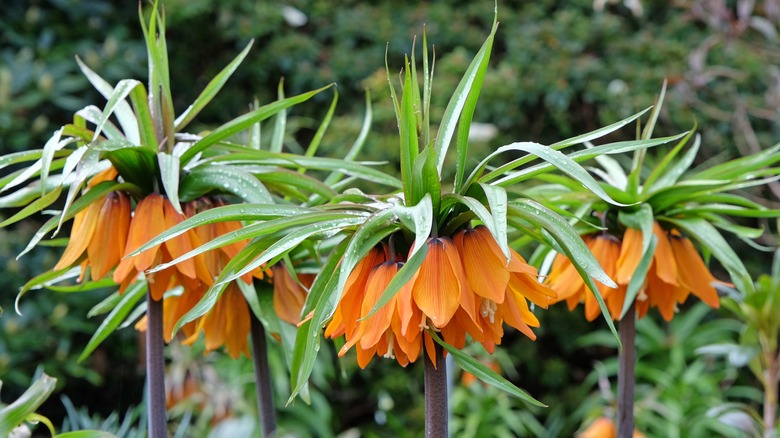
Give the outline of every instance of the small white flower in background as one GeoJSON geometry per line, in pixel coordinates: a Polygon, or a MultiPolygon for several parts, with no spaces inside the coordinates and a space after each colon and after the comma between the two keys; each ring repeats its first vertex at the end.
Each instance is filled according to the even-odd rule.
{"type": "MultiPolygon", "coordinates": [[[[630,10],[634,16],[638,17],[643,15],[643,8],[642,4],[640,0],[623,0],[624,6],[630,10]]],[[[594,10],[598,11],[602,11],[607,3],[616,4],[620,1],[618,0],[594,0],[593,5],[594,10]]]]}
{"type": "Polygon", "coordinates": [[[291,26],[296,27],[300,27],[304,25],[308,22],[308,18],[303,12],[296,8],[288,5],[282,5],[282,13],[283,17],[287,23],[291,26]]]}

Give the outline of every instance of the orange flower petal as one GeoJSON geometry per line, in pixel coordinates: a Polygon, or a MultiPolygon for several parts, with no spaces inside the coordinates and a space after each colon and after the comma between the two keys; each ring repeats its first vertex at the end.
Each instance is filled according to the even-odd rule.
{"type": "Polygon", "coordinates": [[[671,245],[677,265],[684,268],[678,271],[679,278],[682,284],[686,287],[695,295],[712,308],[719,308],[719,298],[715,289],[712,283],[716,281],[706,266],[691,242],[687,238],[673,235],[670,240],[671,245]]]}
{"type": "MultiPolygon", "coordinates": [[[[126,256],[164,231],[166,226],[163,207],[164,199],[161,195],[156,194],[152,194],[141,200],[138,204],[128,232],[128,241],[125,256],[126,256]]],[[[132,258],[133,264],[137,271],[142,272],[150,268],[155,260],[160,245],[156,245],[132,258]]]]}
{"type": "Polygon", "coordinates": [[[478,227],[472,230],[463,230],[455,235],[454,240],[462,261],[463,267],[468,283],[473,291],[480,296],[498,303],[503,302],[510,274],[506,267],[506,257],[496,257],[495,249],[501,254],[500,249],[490,233],[485,227],[478,227]]]}
{"type": "Polygon", "coordinates": [[[653,259],[655,266],[654,272],[659,279],[668,284],[674,285],[678,285],[678,271],[668,234],[662,229],[658,223],[654,223],[654,233],[658,241],[653,259]]]}
{"type": "MultiPolygon", "coordinates": [[[[389,261],[376,266],[369,275],[366,287],[366,293],[362,303],[361,316],[366,317],[379,300],[382,294],[398,270],[398,263],[389,261]]],[[[390,326],[392,317],[395,310],[395,298],[380,308],[371,316],[363,321],[361,327],[360,345],[362,349],[367,349],[377,344],[390,326]]]]}
{"type": "Polygon", "coordinates": [[[617,262],[617,270],[615,279],[618,284],[628,284],[640,262],[642,251],[642,234],[641,230],[632,228],[626,228],[621,245],[621,250],[617,262]]]}
{"type": "Polygon", "coordinates": [[[105,196],[100,211],[93,237],[87,247],[87,252],[92,268],[91,275],[93,282],[103,278],[118,262],[124,253],[130,221],[130,199],[122,192],[112,192],[105,196]]]}
{"type": "Polygon", "coordinates": [[[63,254],[57,264],[55,265],[54,270],[58,270],[63,269],[72,265],[81,257],[93,237],[100,215],[102,204],[101,200],[96,200],[85,209],[75,215],[69,242],[63,254]]]}
{"type": "MultiPolygon", "coordinates": [[[[175,259],[189,252],[194,248],[191,237],[189,232],[185,232],[165,242],[166,248],[171,256],[171,260],[175,259]]],[[[165,225],[165,229],[170,229],[182,222],[185,218],[183,214],[177,212],[169,200],[165,199],[163,203],[163,209],[165,225]]],[[[191,258],[180,262],[175,265],[176,269],[184,275],[191,278],[196,278],[195,261],[191,258]]]]}
{"type": "Polygon", "coordinates": [[[438,328],[444,327],[450,320],[455,313],[459,306],[460,291],[461,285],[458,280],[459,275],[453,268],[448,251],[454,251],[454,243],[446,237],[428,239],[428,252],[425,259],[420,267],[412,289],[414,299],[417,305],[432,322],[438,328]]]}

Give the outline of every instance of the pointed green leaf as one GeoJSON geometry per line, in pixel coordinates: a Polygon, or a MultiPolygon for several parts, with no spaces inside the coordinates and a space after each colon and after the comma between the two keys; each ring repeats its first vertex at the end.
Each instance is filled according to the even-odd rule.
{"type": "Polygon", "coordinates": [[[154,246],[159,245],[172,238],[180,235],[191,229],[201,226],[218,222],[237,221],[255,221],[275,219],[282,217],[296,218],[307,213],[313,213],[314,210],[297,206],[291,206],[268,204],[240,204],[236,205],[228,205],[212,208],[197,214],[168,229],[129,254],[128,257],[134,256],[154,246]]]}
{"type": "MultiPolygon", "coordinates": [[[[587,188],[602,199],[612,204],[620,206],[625,206],[614,200],[606,193],[595,179],[583,168],[573,160],[562,153],[551,148],[537,143],[529,142],[512,143],[504,148],[508,150],[519,150],[536,156],[553,165],[568,175],[581,183],[587,188]]],[[[509,175],[494,182],[493,185],[504,186],[512,183],[513,176],[509,175]]]]}
{"type": "Polygon", "coordinates": [[[174,155],[168,154],[164,152],[158,152],[157,157],[160,170],[160,176],[163,186],[165,194],[174,208],[178,213],[183,214],[179,200],[179,158],[174,155]]]}
{"type": "MultiPolygon", "coordinates": [[[[437,343],[446,350],[463,370],[472,374],[482,381],[491,385],[509,394],[535,406],[543,407],[547,406],[534,398],[529,394],[495,372],[483,363],[468,355],[462,351],[448,344],[441,339],[436,332],[429,330],[428,333],[433,339],[437,343]]],[[[444,364],[439,365],[444,367],[444,364]]]]}
{"type": "Polygon", "coordinates": [[[406,58],[402,99],[401,100],[401,108],[399,130],[401,139],[400,150],[401,178],[403,182],[404,198],[413,205],[420,201],[414,198],[415,193],[413,165],[419,153],[419,148],[417,132],[416,113],[417,109],[414,104],[413,93],[412,89],[417,87],[417,84],[412,84],[409,61],[406,58]]]}
{"type": "Polygon", "coordinates": [[[200,166],[189,173],[182,181],[180,189],[181,200],[192,200],[213,191],[233,194],[248,203],[265,204],[272,204],[274,201],[269,191],[254,175],[238,167],[224,165],[226,166],[200,166]]]}
{"type": "MultiPolygon", "coordinates": [[[[281,109],[276,116],[275,122],[270,145],[269,151],[278,153],[282,152],[283,146],[285,129],[286,125],[287,113],[285,109],[281,109]]],[[[278,85],[278,93],[277,100],[281,102],[284,98],[284,92],[283,87],[284,79],[282,78],[278,85]]]]}
{"type": "Polygon", "coordinates": [[[19,398],[12,403],[0,409],[0,436],[10,436],[13,429],[19,425],[31,414],[32,414],[45,402],[55,389],[56,379],[45,374],[42,374],[19,398]]]}
{"type": "Polygon", "coordinates": [[[189,163],[196,155],[214,144],[250,127],[255,123],[267,119],[280,111],[307,100],[324,90],[333,86],[329,85],[319,89],[305,93],[289,98],[271,103],[222,125],[195,143],[181,155],[181,162],[185,164],[189,163]]]}
{"type": "MultiPolygon", "coordinates": [[[[129,142],[136,145],[140,144],[140,140],[138,135],[139,129],[135,116],[129,104],[123,99],[118,101],[112,106],[115,106],[115,113],[122,129],[126,136],[129,142]]],[[[79,68],[89,81],[103,97],[109,100],[114,93],[116,89],[85,65],[77,55],[76,60],[79,68]]]]}
{"type": "Polygon", "coordinates": [[[2,228],[17,222],[28,217],[33,214],[39,212],[53,203],[58,199],[62,191],[62,186],[57,186],[54,190],[49,192],[38,199],[34,201],[12,216],[4,221],[0,222],[0,228],[2,228]]]}
{"type": "Polygon", "coordinates": [[[89,356],[126,318],[130,312],[141,299],[145,296],[147,289],[145,281],[137,281],[126,290],[121,299],[101,323],[89,341],[78,359],[80,363],[89,356]]]}
{"type": "Polygon", "coordinates": [[[246,47],[222,70],[210,81],[198,97],[174,122],[175,129],[178,133],[187,126],[200,112],[219,92],[241,63],[249,52],[255,40],[250,40],[246,47]]]}
{"type": "Polygon", "coordinates": [[[288,406],[304,388],[312,372],[321,341],[321,331],[325,321],[329,318],[338,301],[340,293],[336,293],[336,287],[339,281],[339,267],[347,247],[347,241],[343,240],[333,251],[315,279],[303,308],[302,314],[314,313],[312,318],[302,323],[296,336],[291,365],[291,394],[287,402],[288,406]]]}
{"type": "Polygon", "coordinates": [[[497,23],[495,23],[488,37],[467,69],[449,101],[446,108],[435,139],[435,155],[437,159],[437,171],[441,173],[445,157],[455,132],[460,117],[469,100],[472,90],[476,90],[471,99],[475,105],[484,77],[484,72],[487,67],[495,34],[497,29],[497,23]]]}
{"type": "Polygon", "coordinates": [[[492,221],[492,227],[488,228],[504,254],[508,262],[511,256],[507,239],[507,194],[504,188],[482,183],[479,185],[484,191],[491,211],[492,221]]]}
{"type": "MultiPolygon", "coordinates": [[[[101,118],[98,122],[93,135],[92,141],[96,141],[98,137],[109,118],[115,110],[116,106],[128,96],[134,87],[140,84],[139,81],[131,79],[122,79],[116,86],[109,97],[106,105],[102,113],[101,118]]],[[[138,128],[136,122],[132,127],[129,127],[132,133],[125,133],[129,140],[133,135],[137,138],[138,128]]],[[[135,138],[135,142],[130,142],[137,145],[139,143],[139,139],[135,138]]],[[[132,115],[134,122],[136,116],[132,115]]]]}

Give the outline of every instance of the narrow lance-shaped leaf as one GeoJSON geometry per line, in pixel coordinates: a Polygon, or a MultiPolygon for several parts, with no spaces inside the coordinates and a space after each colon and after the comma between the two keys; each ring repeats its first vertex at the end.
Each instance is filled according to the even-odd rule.
{"type": "Polygon", "coordinates": [[[348,242],[344,240],[335,248],[315,279],[302,311],[303,315],[314,311],[314,316],[300,325],[296,336],[291,365],[291,394],[286,405],[292,402],[299,393],[304,389],[313,369],[321,338],[320,333],[322,326],[319,322],[324,319],[316,314],[327,314],[323,308],[326,303],[335,301],[334,297],[339,278],[339,271],[338,267],[341,262],[346,250],[348,242]]]}
{"type": "MultiPolygon", "coordinates": [[[[41,180],[47,180],[55,152],[63,147],[67,143],[61,144],[60,140],[63,130],[62,128],[57,131],[54,134],[45,144],[42,151],[41,160],[41,180]]],[[[42,190],[41,195],[45,195],[45,185],[41,185],[42,190]]]]}
{"type": "Polygon", "coordinates": [[[246,274],[251,272],[275,258],[287,253],[299,245],[305,240],[314,236],[338,231],[350,227],[359,225],[366,220],[362,217],[352,217],[314,223],[306,227],[294,231],[280,239],[272,245],[267,248],[260,256],[241,269],[237,272],[226,276],[221,282],[227,282],[235,280],[246,274]]]}
{"type": "Polygon", "coordinates": [[[39,212],[53,203],[58,199],[62,191],[62,186],[58,186],[53,190],[29,204],[20,211],[0,223],[0,229],[24,219],[35,213],[39,212]]]}
{"type": "Polygon", "coordinates": [[[506,191],[503,187],[499,187],[488,184],[479,184],[485,193],[491,212],[493,226],[488,228],[493,230],[492,233],[494,238],[498,244],[509,263],[511,257],[507,237],[507,201],[507,195],[506,191]]]}
{"type": "MultiPolygon", "coordinates": [[[[270,145],[269,151],[278,153],[282,152],[283,146],[285,129],[286,127],[287,113],[286,109],[282,109],[277,113],[276,117],[270,145]]],[[[284,98],[284,79],[282,78],[278,84],[277,97],[278,101],[282,101],[284,98]]]]}
{"type": "MultiPolygon", "coordinates": [[[[583,168],[573,160],[562,153],[551,148],[537,143],[530,142],[512,143],[507,146],[508,150],[520,150],[536,156],[553,165],[568,175],[581,183],[587,188],[602,199],[612,204],[620,206],[625,206],[614,200],[606,193],[595,179],[583,168]]],[[[499,186],[504,186],[509,184],[512,180],[511,176],[507,176],[496,181],[492,184],[499,186]]]]}
{"type": "MultiPolygon", "coordinates": [[[[492,29],[488,37],[467,69],[463,77],[456,88],[446,108],[436,136],[434,149],[437,160],[437,171],[441,173],[445,157],[455,132],[458,121],[465,106],[472,90],[480,88],[484,75],[480,75],[480,71],[484,71],[487,65],[498,23],[494,21],[492,29]]],[[[474,98],[478,97],[478,93],[474,98]]]]}
{"type": "Polygon", "coordinates": [[[268,204],[239,204],[237,205],[227,205],[213,208],[199,213],[192,217],[188,218],[157,236],[130,253],[128,257],[134,256],[150,248],[161,244],[168,240],[180,235],[193,228],[218,222],[237,221],[256,221],[274,219],[281,217],[297,217],[314,210],[297,206],[292,206],[268,204]]]}
{"type": "MultiPolygon", "coordinates": [[[[333,117],[338,100],[338,90],[334,87],[334,96],[330,106],[323,120],[314,135],[304,155],[308,157],[311,157],[315,155],[320,144],[328,128],[333,117]]],[[[306,169],[302,168],[299,172],[304,173],[306,169]]]]}
{"type": "Polygon", "coordinates": [[[414,198],[415,193],[413,165],[419,153],[419,148],[417,132],[416,113],[417,109],[414,104],[413,93],[412,88],[418,85],[412,83],[411,77],[409,60],[405,58],[405,69],[403,91],[401,103],[401,108],[399,130],[401,139],[400,150],[401,177],[403,184],[403,188],[405,200],[413,205],[420,201],[414,198]]]}
{"type": "MultiPolygon", "coordinates": [[[[149,273],[157,272],[203,253],[234,243],[257,237],[267,237],[283,231],[289,231],[294,227],[305,226],[331,220],[355,218],[355,215],[336,212],[318,212],[316,213],[308,214],[291,217],[287,217],[251,224],[231,233],[221,235],[182,255],[169,262],[162,263],[148,270],[149,273]]],[[[166,232],[151,241],[162,241],[161,236],[167,235],[166,240],[173,236],[166,232]]],[[[143,252],[143,246],[135,252],[143,252]]]]}
{"type": "Polygon", "coordinates": [[[183,214],[179,200],[179,159],[177,156],[163,152],[158,152],[157,156],[160,170],[160,175],[165,193],[174,208],[178,213],[183,214]]]}
{"type": "Polygon", "coordinates": [[[434,341],[444,348],[452,356],[455,361],[463,370],[472,374],[482,381],[535,406],[546,407],[546,405],[540,402],[518,387],[489,368],[489,367],[458,349],[446,343],[433,331],[429,330],[427,333],[432,337],[434,341]]]}
{"type": "MultiPolygon", "coordinates": [[[[537,156],[531,155],[517,159],[483,176],[479,176],[489,160],[501,153],[505,153],[509,150],[500,148],[481,163],[472,175],[480,181],[498,184],[494,179],[503,176],[499,181],[502,186],[512,185],[530,178],[550,171],[558,167],[550,162],[541,163],[504,175],[508,169],[533,161],[537,156]]],[[[612,143],[570,153],[567,157],[575,162],[581,162],[603,154],[615,154],[629,152],[642,148],[654,147],[681,138],[685,133],[675,136],[649,140],[636,140],[612,143]]]]}
{"type": "MultiPolygon", "coordinates": [[[[96,141],[104,125],[116,108],[120,101],[124,103],[124,100],[130,93],[134,87],[140,84],[140,81],[129,79],[122,79],[116,86],[109,97],[108,101],[102,113],[101,118],[96,126],[92,141],[96,141]]],[[[131,128],[134,134],[138,132],[137,122],[131,128]]],[[[138,145],[138,139],[136,138],[133,144],[138,145]]]]}
{"type": "Polygon", "coordinates": [[[675,159],[676,151],[684,145],[692,133],[688,133],[669,154],[670,158],[667,163],[666,156],[659,165],[651,174],[645,183],[643,194],[647,197],[651,196],[659,191],[674,185],[685,172],[689,169],[697,155],[701,142],[701,137],[697,134],[692,145],[681,158],[675,159]]]}
{"type": "Polygon", "coordinates": [[[322,91],[332,86],[332,84],[319,89],[305,93],[289,98],[271,103],[222,125],[195,143],[181,155],[181,162],[187,164],[191,160],[199,153],[218,142],[252,126],[255,123],[267,119],[282,110],[307,100],[322,91]]]}
{"type": "MultiPolygon", "coordinates": [[[[135,145],[140,144],[139,129],[136,118],[129,104],[124,100],[119,100],[116,104],[115,114],[129,142],[135,145]]],[[[77,55],[76,60],[79,67],[82,72],[103,97],[109,100],[115,90],[115,88],[84,64],[77,55]]]]}
{"type": "Polygon", "coordinates": [[[12,430],[20,424],[31,414],[32,414],[45,402],[55,389],[56,379],[45,374],[43,374],[14,402],[0,409],[0,436],[10,436],[12,430]]]}
{"type": "MultiPolygon", "coordinates": [[[[555,143],[549,146],[551,149],[560,150],[572,146],[586,143],[609,134],[623,127],[638,118],[650,108],[621,121],[588,133],[555,143]]],[[[533,161],[534,157],[530,156],[522,157],[500,166],[483,177],[482,173],[486,164],[496,156],[503,152],[497,150],[484,159],[480,164],[472,173],[468,181],[479,179],[483,181],[488,181],[502,175],[511,170],[533,161]]],[[[592,149],[589,159],[604,152],[594,153],[597,149],[602,148],[607,145],[603,145],[592,149]]],[[[570,158],[574,159],[576,153],[582,153],[585,151],[579,151],[569,155],[570,158]]],[[[615,145],[627,142],[619,142],[615,145]]],[[[463,186],[468,187],[468,183],[463,186]]],[[[642,144],[651,144],[642,142],[642,144]]]]}
{"type": "Polygon", "coordinates": [[[101,323],[89,341],[78,359],[79,363],[85,359],[122,323],[133,308],[145,295],[147,288],[146,282],[142,281],[137,281],[127,289],[119,302],[111,311],[101,323]]]}
{"type": "MultiPolygon", "coordinates": [[[[365,97],[366,105],[366,110],[360,132],[349,150],[342,160],[346,161],[353,161],[357,157],[363,146],[370,130],[373,114],[372,109],[370,92],[367,88],[365,97]]],[[[341,180],[344,174],[333,172],[325,179],[324,183],[331,186],[341,180]]]]}
{"type": "Polygon", "coordinates": [[[219,92],[247,55],[253,45],[254,40],[250,40],[246,47],[221,71],[211,80],[198,97],[174,122],[176,132],[178,132],[188,125],[200,112],[219,92]]]}
{"type": "Polygon", "coordinates": [[[273,204],[274,200],[266,187],[253,175],[236,166],[207,166],[203,165],[192,170],[182,181],[179,193],[183,201],[192,200],[213,191],[223,192],[233,194],[248,203],[265,204],[273,204]]]}

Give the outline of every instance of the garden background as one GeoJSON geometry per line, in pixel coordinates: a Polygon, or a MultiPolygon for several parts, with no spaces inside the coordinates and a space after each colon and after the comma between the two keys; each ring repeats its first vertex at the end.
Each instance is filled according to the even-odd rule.
{"type": "MultiPolygon", "coordinates": [[[[666,78],[668,90],[658,135],[680,133],[696,123],[704,141],[696,164],[718,162],[769,147],[777,142],[780,104],[780,1],[605,1],[500,1],[498,34],[476,115],[473,143],[486,151],[519,139],[549,143],[623,119],[652,104],[666,78]]],[[[392,70],[397,68],[414,35],[421,36],[423,23],[436,54],[434,120],[449,96],[491,27],[494,3],[457,1],[413,2],[301,1],[273,2],[166,0],[165,7],[172,82],[182,108],[254,37],[254,48],[217,99],[197,118],[198,130],[245,112],[254,96],[262,103],[274,100],[281,77],[286,94],[294,95],[335,81],[340,95],[336,115],[320,149],[324,155],[342,155],[358,134],[365,109],[364,90],[370,90],[374,122],[361,159],[383,161],[396,156],[397,134],[385,76],[385,50],[392,70]]],[[[0,305],[4,311],[0,320],[0,399],[7,402],[19,396],[41,370],[58,378],[58,391],[39,411],[64,429],[103,428],[130,437],[142,413],[143,369],[138,333],[130,326],[117,332],[83,363],[76,360],[102,318],[86,318],[87,312],[111,291],[101,290],[68,294],[41,290],[28,294],[20,303],[21,316],[13,312],[16,292],[26,280],[56,264],[60,249],[44,248],[15,260],[42,220],[38,216],[0,231],[0,305]]],[[[39,147],[74,111],[100,99],[76,66],[74,54],[109,81],[146,75],[146,55],[135,2],[60,0],[9,1],[0,18],[0,154],[39,147]]],[[[541,314],[537,342],[510,331],[494,357],[481,356],[550,408],[533,408],[494,389],[455,374],[450,430],[462,436],[569,436],[610,407],[616,369],[615,344],[603,321],[587,324],[581,311],[569,312],[560,304],[541,314]]],[[[695,301],[669,324],[654,311],[638,324],[637,426],[641,430],[676,430],[684,436],[744,436],[729,424],[745,422],[744,411],[730,405],[737,402],[760,407],[760,386],[746,367],[750,351],[701,348],[738,341],[742,325],[727,309],[713,310],[695,301]]],[[[404,436],[423,428],[422,365],[400,368],[391,361],[377,361],[360,371],[351,354],[338,362],[333,348],[323,348],[313,378],[311,406],[299,400],[279,413],[281,432],[311,436],[404,436]]],[[[168,377],[193,393],[170,411],[171,421],[190,425],[187,437],[254,429],[255,415],[251,362],[173,345],[165,349],[172,363],[168,377]],[[186,374],[197,376],[197,383],[182,380],[186,374]]],[[[318,95],[308,104],[295,106],[288,116],[286,147],[308,143],[326,110],[330,95],[318,95]]],[[[731,242],[755,277],[769,272],[772,254],[760,253],[737,241],[731,242]]],[[[290,391],[280,358],[272,353],[277,401],[281,407],[290,391]]],[[[771,183],[761,195],[777,204],[780,185],[771,183]]],[[[715,263],[712,270],[721,280],[729,278],[715,263]]],[[[620,132],[613,140],[631,139],[631,132],[620,132]]],[[[769,234],[760,243],[778,246],[769,234]]],[[[481,346],[469,352],[480,357],[481,346]]]]}

